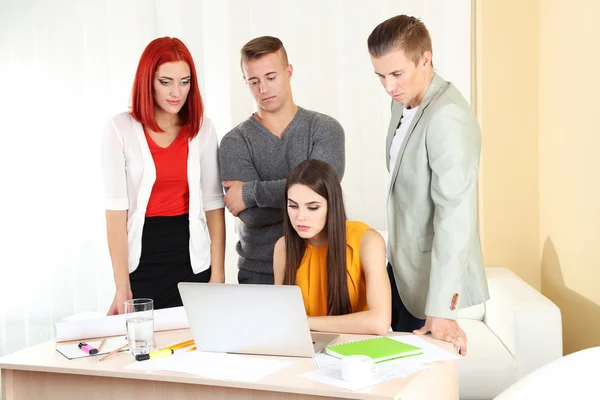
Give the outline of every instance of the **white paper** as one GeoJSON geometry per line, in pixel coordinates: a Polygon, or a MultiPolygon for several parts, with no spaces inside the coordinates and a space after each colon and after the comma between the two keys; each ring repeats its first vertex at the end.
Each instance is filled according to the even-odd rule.
{"type": "MultiPolygon", "coordinates": [[[[56,341],[59,342],[63,341],[82,340],[93,338],[126,335],[125,316],[124,314],[112,316],[106,316],[99,318],[93,318],[81,320],[77,319],[73,320],[66,319],[55,323],[56,341]]],[[[154,311],[154,331],[160,331],[189,328],[186,314],[183,307],[173,307],[154,311]]]]}
{"type": "MultiPolygon", "coordinates": [[[[350,382],[343,380],[341,369],[341,360],[338,365],[334,365],[306,373],[300,375],[301,377],[333,386],[353,391],[359,390],[393,379],[402,378],[412,373],[418,372],[430,367],[414,362],[397,362],[400,360],[391,360],[376,364],[378,368],[377,373],[370,377],[362,381],[356,382],[350,382]]],[[[320,365],[325,365],[329,361],[322,359],[317,362],[320,365]]]]}
{"type": "Polygon", "coordinates": [[[443,361],[460,359],[459,355],[451,353],[439,347],[432,343],[427,341],[416,335],[403,335],[401,336],[391,336],[391,338],[397,341],[419,347],[423,350],[423,354],[409,357],[405,359],[407,361],[423,363],[430,363],[439,361],[443,361]]]}
{"type": "Polygon", "coordinates": [[[171,356],[158,359],[132,363],[124,368],[136,370],[159,370],[183,373],[197,375],[208,379],[242,381],[249,382],[255,382],[291,365],[291,362],[287,362],[276,360],[268,360],[260,358],[236,355],[224,353],[213,353],[196,351],[190,352],[181,352],[181,351],[171,356]]]}
{"type": "MultiPolygon", "coordinates": [[[[100,352],[94,355],[90,355],[79,348],[77,343],[62,345],[57,345],[56,350],[68,359],[74,359],[107,354],[113,351],[127,343],[125,337],[119,337],[107,338],[104,343],[100,352]]],[[[97,340],[95,341],[86,341],[86,343],[97,349],[102,340],[97,340]]],[[[128,351],[128,349],[124,349],[123,351],[128,351]]]]}
{"type": "Polygon", "coordinates": [[[318,370],[302,374],[301,376],[308,379],[319,382],[353,391],[362,389],[391,379],[402,378],[410,374],[429,368],[428,366],[413,360],[416,357],[411,357],[396,359],[377,363],[378,372],[368,379],[361,382],[348,382],[343,380],[341,370],[342,361],[334,357],[324,354],[319,354],[313,358],[318,370]]]}
{"type": "Polygon", "coordinates": [[[320,353],[313,357],[313,361],[318,369],[329,368],[341,368],[341,360],[335,357],[328,355],[324,353],[320,353]]]}
{"type": "Polygon", "coordinates": [[[66,317],[62,320],[69,321],[86,320],[88,319],[101,318],[105,316],[106,315],[99,312],[91,311],[84,311],[84,312],[67,317],[66,317]]]}

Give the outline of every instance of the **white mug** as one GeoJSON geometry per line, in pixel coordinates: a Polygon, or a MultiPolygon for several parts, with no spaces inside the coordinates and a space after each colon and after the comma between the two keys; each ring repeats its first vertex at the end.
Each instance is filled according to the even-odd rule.
{"type": "Polygon", "coordinates": [[[377,366],[370,357],[362,355],[350,355],[342,358],[342,378],[347,381],[354,382],[367,380],[377,373],[378,369],[377,366]]]}

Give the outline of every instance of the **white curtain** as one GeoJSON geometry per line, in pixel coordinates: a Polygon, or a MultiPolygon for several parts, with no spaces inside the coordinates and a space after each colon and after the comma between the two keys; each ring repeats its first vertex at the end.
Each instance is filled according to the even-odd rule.
{"type": "MultiPolygon", "coordinates": [[[[0,75],[3,89],[0,98],[0,120],[2,124],[0,169],[2,189],[0,199],[0,355],[52,338],[54,321],[85,310],[106,311],[114,293],[112,274],[105,237],[103,195],[99,165],[99,141],[104,123],[112,114],[126,110],[138,58],[148,42],[159,36],[177,36],[188,45],[196,62],[207,113],[222,136],[256,109],[239,71],[239,50],[246,41],[261,35],[275,35],[283,40],[294,68],[293,91],[297,105],[331,115],[339,120],[346,131],[346,172],[343,183],[349,216],[385,230],[385,195],[387,174],[384,161],[384,147],[390,103],[373,72],[366,48],[366,37],[377,24],[392,16],[403,13],[419,16],[427,25],[433,38],[435,68],[470,98],[470,0],[306,0],[299,2],[268,0],[151,0],[0,0],[0,75]]],[[[235,257],[232,218],[228,218],[228,281],[235,281],[235,257]]]]}

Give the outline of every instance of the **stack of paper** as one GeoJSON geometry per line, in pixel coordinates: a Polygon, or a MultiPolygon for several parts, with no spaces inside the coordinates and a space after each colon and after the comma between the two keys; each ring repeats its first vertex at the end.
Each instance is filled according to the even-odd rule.
{"type": "Polygon", "coordinates": [[[362,389],[392,379],[405,377],[410,374],[429,368],[427,365],[410,361],[410,359],[398,359],[382,362],[377,365],[378,371],[370,378],[360,382],[350,382],[343,380],[341,369],[341,360],[325,354],[320,354],[313,358],[319,369],[300,375],[302,377],[322,383],[354,391],[362,389]]]}
{"type": "MultiPolygon", "coordinates": [[[[55,323],[56,338],[56,342],[88,339],[93,338],[126,335],[125,315],[103,316],[98,317],[96,313],[91,313],[92,318],[83,319],[75,318],[69,318],[59,322],[55,323]]],[[[154,330],[159,331],[189,328],[189,324],[183,307],[176,307],[172,308],[160,309],[154,311],[154,330]]]]}

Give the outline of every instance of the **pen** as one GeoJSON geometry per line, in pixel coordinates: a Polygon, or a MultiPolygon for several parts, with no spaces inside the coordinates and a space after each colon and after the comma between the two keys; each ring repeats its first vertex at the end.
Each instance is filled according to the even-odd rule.
{"type": "Polygon", "coordinates": [[[91,355],[97,354],[98,352],[98,350],[92,346],[87,344],[87,343],[82,342],[78,344],[78,347],[85,352],[91,355]]]}
{"type": "Polygon", "coordinates": [[[171,348],[167,348],[165,349],[159,350],[145,354],[139,354],[134,357],[138,361],[142,361],[160,358],[169,356],[175,353],[174,352],[171,348]]]}

